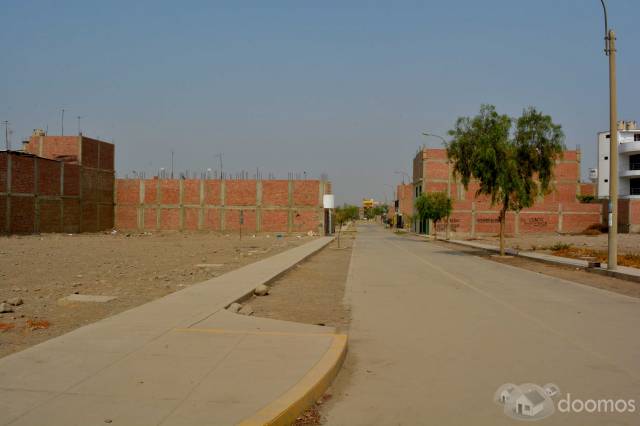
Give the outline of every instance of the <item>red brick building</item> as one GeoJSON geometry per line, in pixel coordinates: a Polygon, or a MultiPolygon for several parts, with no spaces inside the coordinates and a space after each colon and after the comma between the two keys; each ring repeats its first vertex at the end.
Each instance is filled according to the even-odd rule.
{"type": "Polygon", "coordinates": [[[396,215],[396,219],[395,223],[398,228],[406,228],[410,227],[412,223],[414,210],[413,201],[414,200],[413,193],[413,186],[411,183],[405,184],[403,183],[396,186],[396,200],[397,208],[394,212],[396,215]]]}
{"type": "MultiPolygon", "coordinates": [[[[557,161],[555,169],[554,191],[542,197],[531,207],[518,212],[508,212],[506,222],[506,232],[515,235],[522,233],[566,233],[581,232],[588,226],[602,221],[602,205],[582,203],[576,197],[584,193],[593,195],[593,185],[580,183],[580,151],[576,150],[565,151],[563,158],[557,161]]],[[[450,219],[450,231],[469,235],[484,234],[495,234],[499,232],[498,206],[492,206],[488,197],[474,197],[479,185],[472,181],[466,191],[459,180],[453,177],[451,164],[447,160],[446,150],[425,148],[419,151],[413,160],[412,207],[413,212],[413,200],[422,192],[445,191],[453,200],[453,212],[450,219]]],[[[428,232],[428,224],[415,220],[414,227],[415,232],[428,232]]],[[[446,223],[438,224],[438,231],[445,229],[446,223]]]]}
{"type": "Polygon", "coordinates": [[[324,222],[323,195],[331,193],[330,182],[315,180],[224,180],[202,179],[116,179],[116,201],[115,224],[118,229],[143,231],[174,230],[239,231],[242,217],[242,230],[246,232],[309,232],[323,233],[324,222]]]}
{"type": "Polygon", "coordinates": [[[46,136],[42,134],[35,134],[24,146],[24,152],[12,151],[0,152],[0,232],[7,233],[67,232],[71,233],[103,230],[113,228],[114,145],[82,136],[46,136]]]}

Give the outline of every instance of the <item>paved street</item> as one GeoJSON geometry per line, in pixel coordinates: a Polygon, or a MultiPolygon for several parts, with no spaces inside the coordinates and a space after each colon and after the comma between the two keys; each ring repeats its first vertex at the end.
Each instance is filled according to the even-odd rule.
{"type": "Polygon", "coordinates": [[[333,402],[327,409],[329,424],[338,425],[370,424],[389,425],[504,425],[521,423],[506,416],[493,400],[495,392],[502,383],[535,383],[541,386],[551,382],[559,386],[561,395],[554,397],[556,408],[561,398],[582,399],[635,400],[635,413],[563,413],[558,410],[539,424],[565,425],[640,424],[640,374],[640,300],[515,268],[444,248],[412,236],[397,236],[377,225],[359,226],[348,282],[347,297],[353,312],[348,359],[335,385],[333,402]]]}

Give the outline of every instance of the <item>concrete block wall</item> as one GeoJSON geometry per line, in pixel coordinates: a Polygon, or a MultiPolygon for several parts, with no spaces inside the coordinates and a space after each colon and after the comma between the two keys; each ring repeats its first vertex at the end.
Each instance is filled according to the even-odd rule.
{"type": "Polygon", "coordinates": [[[7,234],[20,233],[61,232],[75,233],[80,232],[93,232],[113,228],[114,220],[114,145],[79,135],[77,136],[33,136],[25,146],[25,152],[10,151],[0,153],[0,232],[7,234]]]}
{"type": "Polygon", "coordinates": [[[329,182],[314,180],[212,180],[187,179],[117,179],[115,193],[115,225],[117,229],[145,231],[170,230],[239,231],[241,214],[243,219],[242,232],[322,232],[323,222],[322,196],[331,191],[329,182]]]}
{"type": "Polygon", "coordinates": [[[113,228],[113,189],[113,172],[96,173],[85,169],[80,165],[38,157],[34,155],[17,152],[0,152],[0,232],[6,234],[60,232],[76,233],[113,228]]]}
{"type": "MultiPolygon", "coordinates": [[[[575,233],[583,231],[588,226],[602,221],[602,206],[598,204],[586,204],[578,202],[576,195],[589,192],[588,184],[580,184],[580,151],[565,151],[563,158],[557,161],[555,169],[554,191],[542,197],[530,208],[517,212],[508,212],[506,219],[506,232],[515,235],[522,233],[575,233]]],[[[466,191],[460,182],[454,178],[444,149],[425,149],[416,155],[414,162],[414,171],[420,179],[413,181],[421,184],[424,192],[445,191],[453,200],[453,212],[450,219],[450,227],[452,231],[467,234],[495,234],[499,232],[499,208],[491,205],[490,199],[482,196],[475,197],[478,186],[477,182],[471,182],[466,191]]],[[[446,223],[438,223],[438,232],[445,230],[446,223]]]]}

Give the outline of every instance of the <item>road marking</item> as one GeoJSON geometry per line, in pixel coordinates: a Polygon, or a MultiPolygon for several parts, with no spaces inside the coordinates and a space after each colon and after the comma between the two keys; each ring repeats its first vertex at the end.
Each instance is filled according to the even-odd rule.
{"type": "Polygon", "coordinates": [[[217,328],[177,328],[173,331],[180,332],[202,333],[211,334],[231,334],[254,335],[288,336],[318,336],[333,337],[339,335],[336,333],[330,333],[320,332],[316,333],[312,332],[284,332],[270,331],[248,330],[233,330],[217,328]]]}
{"type": "Polygon", "coordinates": [[[422,257],[405,248],[389,239],[390,244],[416,258],[421,262],[429,266],[444,275],[470,289],[502,306],[535,323],[539,326],[564,339],[569,343],[573,344],[581,350],[594,356],[614,366],[635,379],[640,381],[640,376],[634,372],[611,362],[610,358],[600,353],[587,348],[578,341],[566,335],[545,323],[538,318],[529,314],[513,305],[477,287],[428,261],[422,257]]]}

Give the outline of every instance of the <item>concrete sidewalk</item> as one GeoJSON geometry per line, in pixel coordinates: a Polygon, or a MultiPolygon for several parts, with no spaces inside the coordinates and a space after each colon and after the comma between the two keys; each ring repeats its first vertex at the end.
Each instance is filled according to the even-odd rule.
{"type": "Polygon", "coordinates": [[[305,399],[315,398],[321,386],[336,372],[346,349],[346,337],[335,335],[332,328],[243,316],[227,312],[224,307],[248,294],[259,284],[268,282],[329,243],[331,238],[320,238],[303,245],[117,315],[86,326],[18,353],[0,359],[0,424],[23,425],[176,425],[258,423],[290,415],[289,408],[301,409],[305,399]]]}
{"type": "MultiPolygon", "coordinates": [[[[575,267],[587,270],[587,271],[630,281],[640,282],[640,270],[636,268],[621,266],[619,265],[616,270],[612,271],[608,270],[606,263],[602,263],[600,268],[592,268],[588,266],[588,261],[557,256],[529,251],[523,251],[515,250],[510,247],[505,250],[508,255],[519,256],[542,262],[575,267]]],[[[488,251],[499,252],[499,247],[491,244],[479,243],[474,241],[454,240],[444,240],[447,242],[473,248],[477,248],[488,251]]]]}

